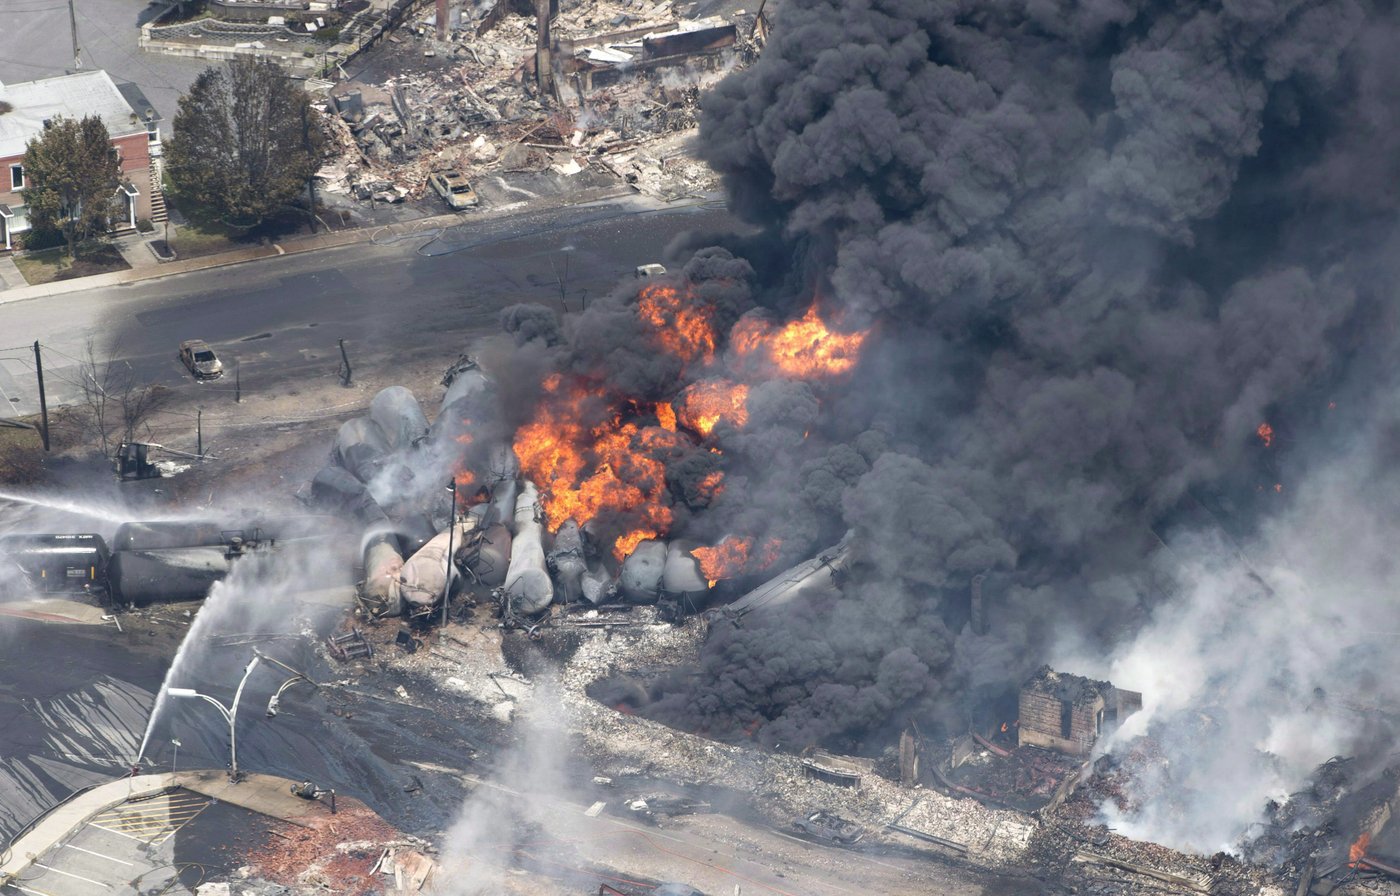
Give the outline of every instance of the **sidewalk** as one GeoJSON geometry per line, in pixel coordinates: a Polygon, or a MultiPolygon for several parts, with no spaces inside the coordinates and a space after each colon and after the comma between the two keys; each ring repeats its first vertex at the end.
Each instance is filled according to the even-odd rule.
{"type": "MultiPolygon", "coordinates": [[[[170,790],[183,788],[219,801],[300,826],[308,815],[329,813],[329,807],[323,802],[298,798],[290,793],[291,780],[269,775],[248,773],[235,785],[220,771],[182,771],[121,778],[82,792],[54,809],[10,844],[9,850],[0,854],[0,885],[13,879],[99,813],[129,801],[150,798],[170,790]]],[[[338,802],[345,807],[365,808],[363,803],[351,797],[339,795],[338,802]]]]}
{"type": "MultiPolygon", "coordinates": [[[[645,198],[629,187],[619,186],[567,196],[554,196],[475,214],[450,213],[425,217],[392,224],[365,226],[336,231],[291,236],[282,241],[211,255],[160,263],[144,245],[123,245],[123,256],[135,264],[131,269],[37,285],[26,285],[10,256],[0,256],[0,304],[72,293],[97,288],[115,286],[275,257],[370,242],[377,234],[411,233],[478,223],[627,197],[645,198]]],[[[674,203],[657,207],[682,207],[686,203],[674,203]]]]}

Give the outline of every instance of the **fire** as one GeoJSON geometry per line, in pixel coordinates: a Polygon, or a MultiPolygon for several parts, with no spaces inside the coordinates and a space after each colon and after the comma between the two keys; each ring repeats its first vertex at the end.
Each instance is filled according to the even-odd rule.
{"type": "Polygon", "coordinates": [[[677,422],[677,415],[673,406],[669,403],[657,403],[655,410],[658,422],[662,429],[672,432],[676,432],[677,422]]]}
{"type": "Polygon", "coordinates": [[[734,577],[745,572],[761,571],[776,562],[781,543],[779,539],[767,539],[760,547],[757,553],[753,552],[754,538],[728,536],[715,546],[694,548],[691,553],[712,588],[720,580],[734,577]]]}
{"type": "Polygon", "coordinates": [[[656,339],[667,352],[687,362],[703,356],[706,363],[713,359],[716,341],[713,326],[714,306],[697,303],[693,294],[688,287],[683,294],[673,285],[650,284],[642,288],[639,297],[638,312],[641,319],[652,327],[656,339]]]}
{"type": "Polygon", "coordinates": [[[663,461],[656,456],[677,444],[678,436],[661,429],[623,421],[621,413],[610,406],[601,392],[578,382],[565,389],[556,374],[545,382],[545,394],[530,422],[518,429],[513,445],[523,473],[539,486],[548,530],[554,532],[570,517],[582,525],[604,514],[627,517],[635,528],[616,539],[613,553],[620,561],[642,540],[666,534],[672,521],[663,461]]]}
{"type": "Polygon", "coordinates": [[[741,428],[748,421],[747,403],[748,386],[724,380],[705,380],[692,384],[680,396],[679,421],[688,428],[702,435],[709,435],[717,423],[723,420],[741,428]]]}
{"type": "Polygon", "coordinates": [[[696,487],[697,494],[708,503],[720,496],[724,490],[723,480],[724,476],[723,471],[715,470],[702,477],[696,487]]]}
{"type": "Polygon", "coordinates": [[[1266,422],[1262,422],[1256,430],[1256,433],[1263,443],[1264,447],[1271,447],[1274,436],[1274,431],[1271,425],[1266,422]]]}
{"type": "Polygon", "coordinates": [[[858,361],[861,348],[869,332],[834,333],[820,317],[815,302],[801,319],[790,322],[778,329],[762,318],[748,317],[740,320],[731,333],[730,341],[740,356],[748,356],[761,353],[787,375],[804,379],[845,374],[852,370],[858,361]]]}
{"type": "Polygon", "coordinates": [[[1363,832],[1354,843],[1350,846],[1348,859],[1350,867],[1354,868],[1359,867],[1366,854],[1370,840],[1370,834],[1363,832]]]}

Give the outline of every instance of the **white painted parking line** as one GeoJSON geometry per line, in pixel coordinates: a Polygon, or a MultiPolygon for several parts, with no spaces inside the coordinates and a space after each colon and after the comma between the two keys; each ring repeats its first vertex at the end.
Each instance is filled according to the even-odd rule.
{"type": "Polygon", "coordinates": [[[124,832],[100,825],[90,821],[88,826],[102,830],[143,844],[148,842],[142,838],[133,836],[124,832]]]}
{"type": "Polygon", "coordinates": [[[110,861],[129,866],[134,866],[134,863],[126,861],[71,844],[65,843],[63,847],[86,853],[89,855],[109,860],[110,861]]]}
{"type": "Polygon", "coordinates": [[[51,896],[51,894],[28,888],[18,884],[11,884],[17,889],[25,893],[34,894],[34,896],[51,896]]]}
{"type": "Polygon", "coordinates": [[[64,876],[69,877],[102,887],[105,889],[111,889],[110,885],[100,881],[78,875],[56,868],[49,866],[39,862],[34,862],[35,866],[64,876]]]}

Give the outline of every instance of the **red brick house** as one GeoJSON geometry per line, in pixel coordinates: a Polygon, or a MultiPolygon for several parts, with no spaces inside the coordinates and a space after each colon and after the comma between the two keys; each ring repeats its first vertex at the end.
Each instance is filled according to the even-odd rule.
{"type": "Polygon", "coordinates": [[[1074,755],[1089,755],[1098,738],[1108,734],[1131,714],[1142,708],[1142,694],[1115,687],[1108,682],[1057,672],[1045,664],[1022,685],[1019,698],[1018,743],[1056,750],[1074,755]]]}
{"type": "Polygon", "coordinates": [[[42,132],[46,121],[60,116],[77,119],[96,114],[105,123],[120,158],[122,184],[118,192],[124,216],[112,222],[115,230],[134,228],[139,220],[164,220],[165,210],[161,194],[160,165],[161,148],[156,113],[135,85],[116,85],[105,71],[96,70],[13,84],[0,84],[0,250],[13,249],[13,236],[29,229],[23,193],[27,183],[22,162],[28,142],[42,132]]]}

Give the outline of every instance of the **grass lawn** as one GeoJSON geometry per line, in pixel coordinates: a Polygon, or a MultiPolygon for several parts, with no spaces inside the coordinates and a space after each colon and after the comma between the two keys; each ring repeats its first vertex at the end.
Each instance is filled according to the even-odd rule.
{"type": "MultiPolygon", "coordinates": [[[[169,243],[180,259],[199,257],[244,248],[259,244],[257,236],[249,236],[245,230],[231,228],[215,222],[201,221],[190,221],[177,226],[172,225],[169,231],[169,243]]],[[[163,239],[165,231],[159,225],[155,233],[163,239]]]]}
{"type": "Polygon", "coordinates": [[[43,475],[43,457],[42,440],[37,430],[9,425],[0,425],[0,483],[10,485],[31,484],[39,481],[43,475]]]}
{"type": "Polygon", "coordinates": [[[60,247],[34,252],[21,253],[14,256],[14,261],[29,284],[35,285],[114,271],[126,270],[131,268],[113,245],[97,243],[78,247],[75,260],[67,257],[65,248],[60,247]]]}

